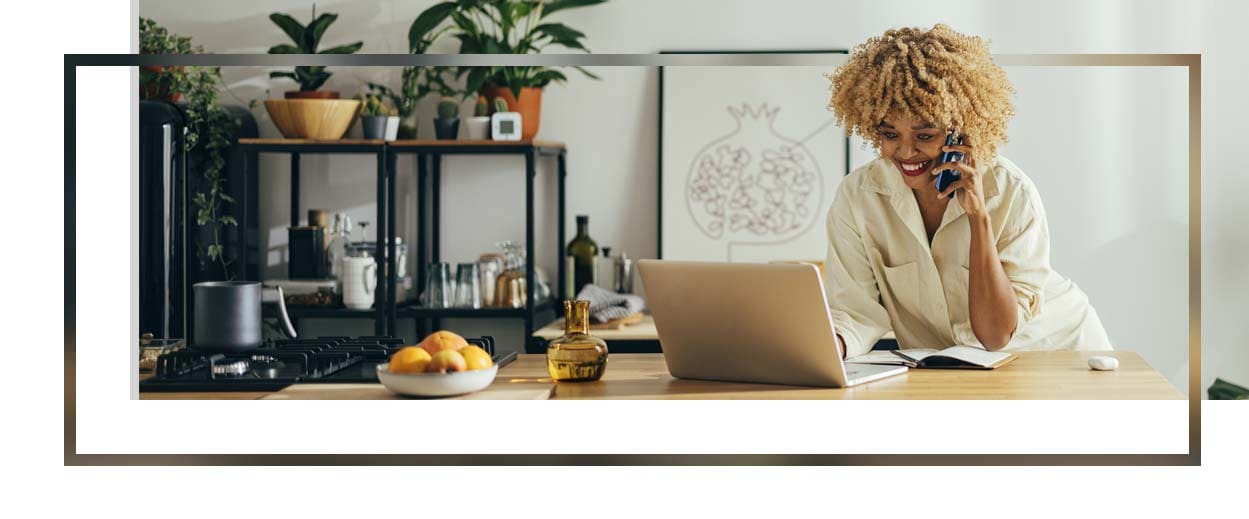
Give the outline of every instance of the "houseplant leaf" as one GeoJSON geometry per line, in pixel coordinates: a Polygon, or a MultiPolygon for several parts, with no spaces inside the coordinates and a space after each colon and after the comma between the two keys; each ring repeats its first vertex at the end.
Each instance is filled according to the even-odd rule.
{"type": "Polygon", "coordinates": [[[545,36],[550,38],[552,43],[562,45],[566,47],[588,51],[579,40],[585,37],[585,34],[559,23],[546,23],[534,27],[532,31],[535,35],[545,36]]]}
{"type": "Polygon", "coordinates": [[[480,91],[491,72],[490,67],[473,67],[468,73],[465,85],[466,91],[474,93],[480,91]]]}
{"type": "Polygon", "coordinates": [[[589,6],[605,3],[607,0],[554,0],[545,4],[541,17],[544,18],[554,13],[565,9],[589,6]]]}
{"type": "Polygon", "coordinates": [[[583,67],[579,66],[572,67],[589,77],[596,80],[602,79],[597,75],[590,72],[583,67]]]}
{"type": "Polygon", "coordinates": [[[305,47],[311,52],[315,52],[323,35],[326,30],[337,18],[337,14],[328,13],[324,13],[309,24],[305,33],[305,47]]]}
{"type": "Polygon", "coordinates": [[[478,54],[483,53],[483,49],[481,45],[473,35],[461,33],[454,36],[461,42],[460,53],[467,54],[478,54]]]}
{"type": "Polygon", "coordinates": [[[317,52],[320,54],[352,54],[362,48],[363,42],[357,42],[349,44],[341,45],[317,52]]]}
{"type": "Polygon", "coordinates": [[[269,18],[287,34],[296,45],[303,45],[304,26],[297,21],[292,17],[283,13],[272,13],[269,18]]]}
{"type": "Polygon", "coordinates": [[[423,53],[428,42],[426,35],[445,20],[451,13],[455,12],[457,5],[453,2],[443,2],[430,7],[422,12],[413,22],[409,28],[408,37],[410,53],[423,53]]]}
{"type": "Polygon", "coordinates": [[[302,53],[301,49],[290,44],[280,44],[269,48],[268,53],[271,54],[298,54],[302,53]]]}
{"type": "Polygon", "coordinates": [[[556,70],[547,69],[539,72],[534,76],[533,80],[534,86],[543,87],[552,81],[563,82],[567,82],[567,77],[562,73],[556,70]]]}

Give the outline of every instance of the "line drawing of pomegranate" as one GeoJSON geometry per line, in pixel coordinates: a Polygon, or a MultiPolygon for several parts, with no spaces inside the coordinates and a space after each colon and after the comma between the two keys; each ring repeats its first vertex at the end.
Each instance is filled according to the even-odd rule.
{"type": "Polygon", "coordinates": [[[814,155],[800,142],[776,132],[775,124],[780,108],[763,103],[755,108],[744,102],[726,107],[737,125],[733,131],[708,143],[695,155],[688,172],[685,192],[687,210],[698,228],[708,237],[725,243],[726,259],[731,262],[733,247],[737,245],[769,245],[789,242],[803,234],[819,219],[818,210],[822,205],[824,196],[824,179],[814,155]]]}

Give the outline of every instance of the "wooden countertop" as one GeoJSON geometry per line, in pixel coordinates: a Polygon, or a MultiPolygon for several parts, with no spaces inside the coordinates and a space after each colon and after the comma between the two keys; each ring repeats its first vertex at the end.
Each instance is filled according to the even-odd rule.
{"type": "MultiPolygon", "coordinates": [[[[913,369],[904,374],[850,388],[834,389],[674,379],[667,371],[662,354],[620,354],[611,356],[604,379],[596,382],[554,384],[547,375],[544,355],[525,354],[501,369],[492,387],[470,398],[533,399],[548,396],[555,399],[1004,399],[1183,399],[1182,395],[1134,351],[1120,350],[1112,352],[1018,352],[1019,360],[992,371],[913,369]],[[1090,370],[1086,363],[1089,356],[1108,353],[1120,359],[1119,370],[1104,372],[1090,370]]],[[[139,393],[142,399],[362,399],[394,398],[379,384],[301,384],[273,393],[139,393]]]]}

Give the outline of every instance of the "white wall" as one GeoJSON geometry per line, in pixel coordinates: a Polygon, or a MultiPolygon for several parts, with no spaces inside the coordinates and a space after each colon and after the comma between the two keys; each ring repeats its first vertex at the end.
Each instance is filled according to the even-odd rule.
{"type": "MultiPolygon", "coordinates": [[[[598,53],[649,53],[670,49],[770,49],[847,48],[890,27],[944,22],[963,32],[988,37],[995,53],[1183,52],[1203,54],[1203,389],[1217,376],[1249,384],[1249,324],[1242,316],[1249,298],[1249,274],[1243,267],[1249,244],[1244,225],[1249,209],[1241,200],[1249,181],[1232,166],[1246,161],[1237,155],[1238,127],[1249,115],[1242,86],[1249,76],[1242,66],[1249,39],[1239,25],[1249,18],[1249,4],[1235,1],[1177,2],[1145,1],[1095,2],[896,1],[892,2],[617,0],[601,7],[563,12],[559,18],[589,35],[588,46],[598,53]]],[[[1019,91],[1020,114],[1011,126],[1012,142],[1002,151],[1027,170],[1041,189],[1051,220],[1055,266],[1086,289],[1119,347],[1136,350],[1184,392],[1187,388],[1186,185],[1183,172],[1183,78],[1165,70],[1012,69],[1008,70],[1019,91]],[[1086,169],[1056,168],[1059,152],[1086,169]]],[[[654,257],[656,224],[656,70],[643,68],[596,68],[602,83],[575,77],[566,85],[547,88],[540,137],[565,141],[569,145],[568,216],[590,213],[595,240],[640,257],[654,257]]],[[[452,158],[444,169],[444,260],[472,259],[499,240],[523,238],[523,164],[519,158],[452,158]]],[[[214,52],[261,52],[285,38],[267,19],[269,12],[284,11],[306,18],[310,1],[225,0],[216,2],[141,1],[140,12],[214,52]]],[[[404,52],[408,24],[429,2],[356,0],[318,3],[318,10],[341,15],[327,34],[327,45],[363,39],[365,52],[404,52]]],[[[374,220],[371,159],[306,157],[303,164],[304,206],[351,211],[356,219],[374,220]]],[[[283,250],[288,211],[285,158],[268,158],[264,161],[262,224],[269,229],[269,247],[283,250]]],[[[223,99],[242,103],[290,88],[287,83],[270,85],[263,70],[226,70],[229,92],[223,99]]],[[[398,80],[393,70],[339,68],[327,87],[352,95],[366,79],[398,80]]],[[[553,210],[540,220],[538,264],[553,273],[554,223],[553,210]]],[[[469,333],[492,333],[518,346],[517,326],[460,322],[469,333]]],[[[400,232],[414,239],[413,197],[408,195],[399,203],[400,232]]],[[[413,189],[412,162],[401,161],[400,193],[413,189]]],[[[268,274],[283,275],[285,267],[276,251],[268,274]]],[[[276,135],[263,110],[256,111],[265,135],[276,135]]],[[[428,99],[422,113],[432,117],[428,99]]]]}

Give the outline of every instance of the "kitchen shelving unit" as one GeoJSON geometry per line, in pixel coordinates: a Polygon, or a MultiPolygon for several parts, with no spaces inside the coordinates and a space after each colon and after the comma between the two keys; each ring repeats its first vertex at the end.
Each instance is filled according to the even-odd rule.
{"type": "MultiPolygon", "coordinates": [[[[374,317],[374,335],[389,335],[393,332],[394,308],[385,297],[394,291],[384,292],[383,287],[393,287],[395,268],[388,258],[393,258],[393,246],[388,249],[381,247],[381,236],[392,236],[394,227],[393,195],[395,183],[393,170],[387,168],[386,142],[381,140],[343,139],[337,140],[273,139],[239,139],[238,144],[240,152],[249,155],[244,164],[256,164],[259,171],[258,155],[263,154],[287,154],[290,158],[290,226],[299,226],[301,217],[300,194],[300,160],[303,154],[373,154],[376,160],[377,222],[378,249],[375,254],[379,264],[378,272],[379,278],[373,308],[368,310],[354,310],[341,307],[320,307],[288,306],[288,313],[293,320],[304,318],[351,318],[374,317]],[[391,274],[388,280],[382,277],[383,270],[391,274]],[[379,268],[384,263],[388,268],[379,268]]],[[[261,257],[244,257],[244,263],[259,265],[261,257]]],[[[260,215],[249,215],[244,211],[239,224],[246,228],[247,219],[260,215]]],[[[244,178],[253,173],[244,168],[244,178]]],[[[245,236],[244,240],[260,238],[245,236]]]]}
{"type": "MultiPolygon", "coordinates": [[[[239,148],[257,164],[256,157],[261,153],[290,155],[290,204],[291,226],[300,224],[300,156],[306,154],[374,154],[377,162],[377,223],[378,249],[375,255],[379,259],[378,280],[374,308],[369,310],[352,310],[340,307],[331,308],[287,306],[292,318],[373,318],[376,335],[394,335],[396,318],[410,318],[416,321],[417,334],[422,336],[445,318],[511,318],[523,320],[526,352],[538,352],[542,346],[533,337],[537,312],[556,309],[566,275],[564,261],[558,261],[556,284],[551,287],[552,300],[536,301],[536,283],[527,283],[526,306],[522,308],[436,309],[417,306],[416,296],[404,301],[396,301],[395,234],[395,197],[398,154],[414,154],[417,158],[417,199],[416,282],[413,292],[418,295],[424,288],[425,264],[440,261],[441,185],[442,158],[447,155],[521,155],[525,160],[526,195],[525,200],[526,224],[526,279],[534,280],[535,245],[534,238],[536,161],[540,157],[554,157],[557,163],[557,199],[558,219],[556,259],[562,258],[565,229],[566,148],[563,143],[547,141],[358,140],[239,139],[239,148]]],[[[256,216],[243,213],[241,223],[256,216]]],[[[259,257],[246,257],[245,262],[259,262],[259,257]]]]}
{"type": "MultiPolygon", "coordinates": [[[[556,259],[562,258],[565,238],[565,206],[566,148],[563,143],[537,140],[503,141],[399,140],[387,144],[389,170],[394,171],[397,155],[414,153],[417,157],[417,209],[418,219],[416,292],[418,296],[425,283],[424,264],[441,261],[441,181],[442,157],[449,155],[521,155],[525,161],[525,228],[526,280],[535,280],[534,264],[535,260],[535,191],[536,163],[539,156],[556,158],[558,223],[556,259]]],[[[532,353],[539,349],[532,339],[537,312],[554,309],[566,276],[564,261],[558,263],[556,282],[551,288],[552,300],[536,301],[536,283],[526,282],[526,304],[523,308],[433,309],[418,306],[414,297],[397,305],[399,315],[416,320],[418,336],[438,327],[441,318],[514,318],[523,320],[525,351],[532,353]]]]}

